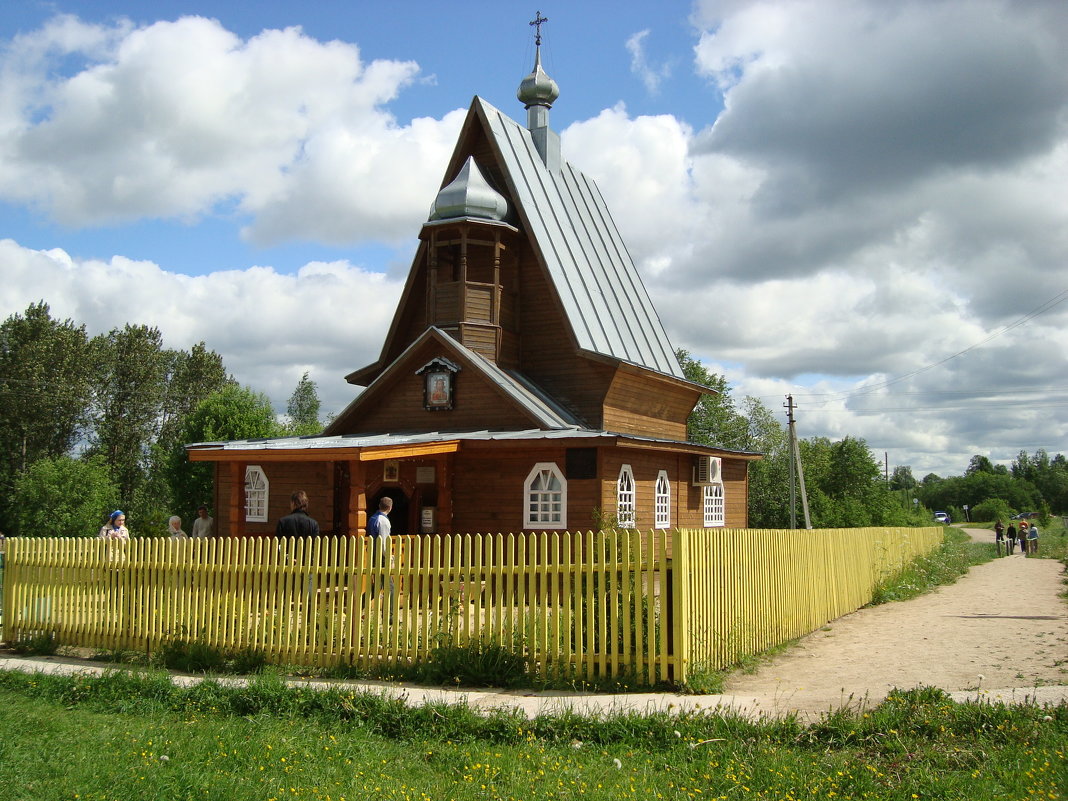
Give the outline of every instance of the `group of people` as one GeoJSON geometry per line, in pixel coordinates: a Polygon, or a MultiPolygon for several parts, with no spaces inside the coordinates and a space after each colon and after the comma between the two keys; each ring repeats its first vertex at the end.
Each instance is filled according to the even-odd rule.
{"type": "MultiPolygon", "coordinates": [[[[308,512],[308,496],[304,490],[298,490],[292,493],[290,501],[291,512],[279,519],[276,525],[275,533],[277,537],[302,537],[317,536],[321,533],[318,523],[308,512]]],[[[366,529],[367,535],[374,538],[376,546],[388,545],[391,535],[391,524],[388,516],[394,503],[390,497],[384,495],[380,500],[377,510],[368,521],[366,529]]]]}
{"type": "Polygon", "coordinates": [[[1037,526],[1033,520],[1029,522],[1021,518],[1018,528],[1011,520],[1007,529],[1003,525],[1001,520],[997,520],[994,527],[996,548],[1000,556],[1002,552],[1002,546],[1004,543],[1006,556],[1014,554],[1018,543],[1021,554],[1037,554],[1039,534],[1037,526]]]}
{"type": "MultiPolygon", "coordinates": [[[[308,496],[304,490],[298,490],[292,493],[290,501],[291,512],[279,519],[276,525],[276,537],[300,537],[317,536],[321,533],[318,522],[308,514],[308,496]]],[[[386,496],[381,499],[377,510],[368,521],[367,534],[375,539],[376,552],[387,552],[391,534],[391,527],[388,515],[392,508],[393,500],[386,496]]],[[[200,505],[197,510],[198,518],[194,521],[191,535],[182,530],[182,519],[176,515],[169,517],[167,534],[170,539],[182,539],[214,536],[214,520],[210,515],[206,505],[200,505]]],[[[122,510],[114,510],[97,535],[100,539],[129,540],[131,534],[125,525],[126,515],[122,510]]]]}
{"type": "MultiPolygon", "coordinates": [[[[194,521],[191,536],[182,530],[182,519],[176,515],[169,517],[167,531],[167,536],[172,539],[180,539],[210,537],[214,536],[214,520],[210,515],[206,505],[200,505],[197,511],[197,517],[194,521]]],[[[97,536],[102,539],[119,540],[130,540],[130,533],[125,525],[126,515],[122,510],[115,510],[109,515],[108,520],[102,527],[97,536]]]]}

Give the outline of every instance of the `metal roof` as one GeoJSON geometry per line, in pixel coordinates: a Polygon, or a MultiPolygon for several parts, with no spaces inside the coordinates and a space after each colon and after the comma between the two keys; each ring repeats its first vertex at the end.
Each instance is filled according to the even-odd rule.
{"type": "Polygon", "coordinates": [[[482,113],[498,146],[513,197],[541,254],[581,349],[644,367],[679,379],[684,377],[672,346],[596,184],[565,161],[558,172],[547,167],[535,147],[530,131],[478,96],[472,105],[482,113]]]}
{"type": "Polygon", "coordinates": [[[413,446],[452,441],[519,441],[581,439],[590,440],[607,439],[681,446],[696,452],[711,452],[744,456],[758,456],[754,453],[714,448],[693,443],[593,430],[576,427],[550,430],[532,429],[513,431],[486,430],[454,432],[381,433],[240,440],[220,442],[206,442],[187,445],[186,449],[239,450],[305,450],[349,448],[354,449],[413,446]]]}

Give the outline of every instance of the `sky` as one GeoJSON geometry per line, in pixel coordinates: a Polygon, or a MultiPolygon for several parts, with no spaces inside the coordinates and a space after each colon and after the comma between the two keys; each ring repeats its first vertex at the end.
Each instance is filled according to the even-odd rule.
{"type": "Polygon", "coordinates": [[[1068,452],[1068,5],[1059,0],[757,0],[545,3],[528,7],[511,2],[197,2],[193,0],[7,0],[0,28],[0,316],[19,313],[38,300],[96,334],[130,323],[158,326],[168,348],[206,343],[240,382],[267,394],[280,413],[304,371],[317,383],[324,415],[339,412],[358,393],[342,376],[377,359],[429,210],[472,97],[478,95],[522,123],[526,115],[514,92],[533,66],[535,10],[544,15],[542,62],[561,90],[550,116],[567,160],[598,183],[672,342],[727,379],[734,399],[756,396],[785,422],[786,395],[793,396],[799,437],[863,437],[879,463],[910,467],[914,476],[962,474],[976,453],[1006,466],[1022,451],[1068,452]]]}

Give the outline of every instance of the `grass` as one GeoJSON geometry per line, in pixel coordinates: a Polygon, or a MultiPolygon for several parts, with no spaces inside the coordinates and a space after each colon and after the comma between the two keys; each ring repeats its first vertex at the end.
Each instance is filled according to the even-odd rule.
{"type": "Polygon", "coordinates": [[[616,715],[594,719],[571,715],[544,716],[529,721],[509,711],[483,716],[463,707],[432,706],[413,709],[379,696],[285,688],[274,676],[259,679],[246,689],[228,689],[209,681],[192,688],[175,688],[163,674],[68,677],[0,673],[0,783],[10,801],[180,799],[386,799],[589,799],[1012,798],[1061,799],[1068,749],[1068,706],[1047,707],[956,704],[936,689],[896,692],[866,715],[838,712],[808,727],[794,719],[760,723],[709,714],[616,715]]]}
{"type": "Polygon", "coordinates": [[[953,583],[973,566],[991,561],[997,556],[993,543],[973,543],[965,532],[949,526],[942,545],[930,553],[914,560],[899,573],[888,578],[875,589],[870,605],[874,605],[913,598],[933,590],[940,586],[953,583]]]}

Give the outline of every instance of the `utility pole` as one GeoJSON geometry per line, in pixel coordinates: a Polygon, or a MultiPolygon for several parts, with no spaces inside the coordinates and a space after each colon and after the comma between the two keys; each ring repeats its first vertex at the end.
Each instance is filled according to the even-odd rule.
{"type": "Polygon", "coordinates": [[[794,403],[792,395],[786,395],[787,403],[783,405],[787,410],[790,447],[790,521],[791,529],[797,529],[796,512],[795,474],[799,485],[806,530],[812,528],[804,480],[803,469],[800,457],[799,445],[796,433],[794,415],[794,403]]]}

